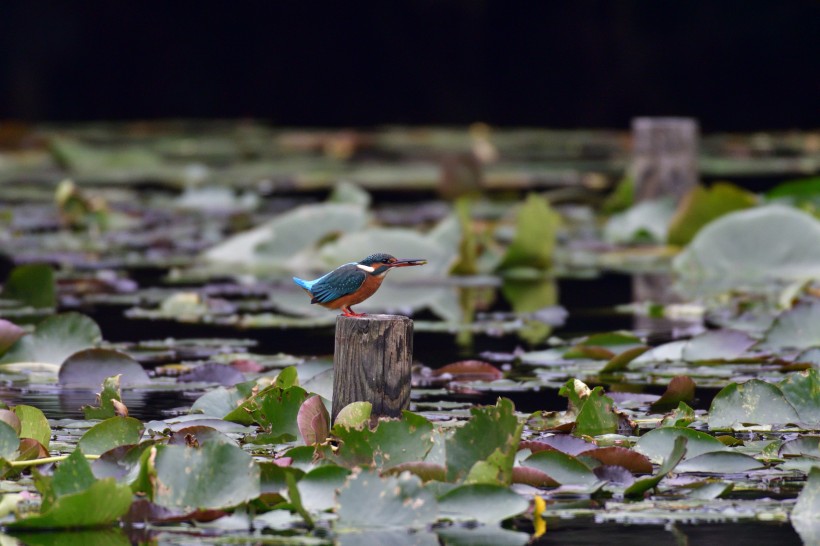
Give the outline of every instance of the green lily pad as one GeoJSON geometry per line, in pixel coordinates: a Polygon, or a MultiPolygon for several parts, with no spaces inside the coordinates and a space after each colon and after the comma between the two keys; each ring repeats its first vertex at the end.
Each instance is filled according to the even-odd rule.
{"type": "Polygon", "coordinates": [[[212,442],[195,449],[176,445],[158,446],[154,466],[156,474],[152,495],[155,503],[162,506],[188,509],[201,508],[226,508],[250,501],[260,495],[260,469],[249,454],[235,445],[212,442]]]}
{"type": "Polygon", "coordinates": [[[20,445],[20,440],[14,428],[5,422],[0,422],[0,458],[8,460],[13,459],[20,445]]]}
{"type": "Polygon", "coordinates": [[[380,528],[422,528],[438,519],[439,511],[435,496],[423,488],[420,480],[415,476],[406,474],[396,477],[381,478],[375,471],[363,470],[351,476],[344,487],[340,489],[337,498],[338,526],[341,531],[353,529],[380,528]]]}
{"type": "Polygon", "coordinates": [[[41,514],[20,519],[6,525],[9,530],[38,529],[44,530],[49,529],[87,528],[111,525],[127,512],[131,504],[133,496],[131,490],[128,486],[118,485],[113,478],[107,478],[93,482],[91,486],[80,492],[64,495],[56,499],[49,509],[41,514]]]}
{"type": "Polygon", "coordinates": [[[722,474],[731,473],[741,473],[762,468],[766,466],[753,457],[741,453],[730,451],[714,451],[712,452],[704,453],[694,457],[690,457],[678,464],[675,468],[676,472],[685,472],[718,473],[722,474]]]}
{"type": "Polygon", "coordinates": [[[524,466],[535,468],[543,472],[562,485],[573,485],[590,487],[598,483],[599,479],[587,465],[575,457],[559,451],[542,451],[533,454],[524,461],[524,466]]]}
{"type": "Polygon", "coordinates": [[[32,264],[14,267],[0,293],[0,299],[14,300],[25,306],[36,308],[53,308],[57,305],[56,286],[53,269],[49,266],[40,264],[32,264]]]}
{"type": "Polygon", "coordinates": [[[732,330],[716,330],[703,333],[690,339],[683,348],[682,359],[691,362],[711,360],[730,360],[738,358],[755,345],[756,341],[744,332],[732,330]]]}
{"type": "Polygon", "coordinates": [[[820,372],[815,368],[801,372],[793,373],[777,384],[786,399],[795,409],[802,423],[811,424],[820,424],[820,404],[818,404],[818,396],[820,396],[820,372]]]}
{"type": "Polygon", "coordinates": [[[820,320],[820,302],[814,301],[799,303],[794,307],[781,313],[775,320],[764,336],[764,340],[760,341],[759,348],[766,350],[803,349],[820,346],[820,329],[814,327],[820,320]]]}
{"type": "Polygon", "coordinates": [[[471,418],[465,425],[457,429],[454,434],[445,440],[447,476],[447,481],[459,481],[467,478],[477,465],[482,472],[475,476],[476,480],[486,480],[492,483],[510,484],[512,467],[523,427],[515,416],[513,403],[509,399],[500,398],[496,405],[478,408],[471,408],[471,418]]]}
{"type": "MultiPolygon", "coordinates": [[[[191,413],[199,413],[210,416],[216,417],[221,419],[233,411],[245,400],[252,394],[252,390],[256,385],[255,381],[244,382],[230,387],[218,387],[204,394],[194,402],[191,408],[191,413]]],[[[249,416],[246,424],[250,424],[252,421],[249,416]]]]}
{"type": "Polygon", "coordinates": [[[337,490],[344,486],[346,479],[350,474],[350,470],[333,465],[327,465],[318,467],[305,474],[297,483],[302,503],[305,508],[310,511],[324,511],[335,507],[335,499],[337,490]]]}
{"type": "Polygon", "coordinates": [[[704,227],[682,253],[675,258],[673,265],[689,289],[715,293],[742,286],[753,288],[777,279],[796,280],[819,277],[820,273],[820,245],[816,244],[820,236],[820,222],[810,215],[789,207],[778,205],[770,205],[727,214],[704,227]]]}
{"type": "Polygon", "coordinates": [[[669,458],[674,450],[677,438],[682,437],[687,438],[686,451],[686,457],[695,457],[705,453],[723,451],[728,451],[728,447],[711,435],[692,429],[680,427],[665,427],[652,430],[640,437],[635,445],[634,450],[645,455],[655,462],[662,462],[669,458]]]}
{"type": "Polygon", "coordinates": [[[491,484],[466,484],[458,487],[441,496],[438,500],[441,517],[454,520],[472,520],[487,524],[496,523],[517,515],[528,509],[529,503],[526,499],[512,491],[507,487],[491,484]]]}
{"type": "Polygon", "coordinates": [[[102,384],[107,378],[118,375],[120,376],[119,383],[123,386],[145,385],[151,382],[146,372],[138,362],[126,354],[115,350],[95,348],[83,350],[73,354],[63,362],[58,375],[58,381],[59,385],[76,387],[102,384]]]}
{"type": "Polygon", "coordinates": [[[349,428],[362,428],[369,422],[372,409],[372,404],[369,402],[354,402],[342,408],[337,415],[334,424],[334,428],[338,427],[349,428]]]}
{"type": "Polygon", "coordinates": [[[88,455],[98,455],[118,446],[138,443],[142,435],[143,425],[141,421],[128,417],[115,416],[98,423],[88,430],[79,440],[78,448],[88,455]]]}
{"type": "Polygon", "coordinates": [[[808,479],[801,492],[798,496],[797,501],[791,513],[791,520],[815,520],[820,519],[820,467],[814,467],[810,473],[808,479]]]}
{"type": "Polygon", "coordinates": [[[39,442],[48,449],[52,433],[51,428],[47,419],[41,410],[32,406],[24,405],[17,405],[12,410],[21,422],[20,438],[31,438],[39,442]]]}
{"type": "Polygon", "coordinates": [[[757,199],[755,195],[732,184],[718,182],[708,188],[698,185],[688,192],[683,198],[669,226],[668,243],[680,246],[687,245],[703,227],[712,221],[728,213],[738,210],[742,210],[756,205],[757,199]]]}
{"type": "Polygon", "coordinates": [[[731,383],[722,389],[713,399],[709,412],[709,429],[722,429],[744,424],[767,425],[782,425],[800,422],[800,417],[793,407],[786,399],[782,391],[776,386],[757,379],[753,379],[743,383],[731,383]]]}
{"type": "Polygon", "coordinates": [[[684,457],[686,453],[688,438],[682,435],[675,438],[672,450],[666,457],[655,475],[650,477],[637,480],[624,491],[624,495],[629,498],[640,497],[644,495],[647,491],[657,486],[663,478],[673,470],[680,462],[684,457]]]}
{"type": "Polygon", "coordinates": [[[78,313],[70,312],[49,317],[38,324],[32,334],[20,338],[0,359],[0,364],[27,362],[47,363],[59,365],[74,353],[92,347],[101,341],[102,337],[99,327],[93,320],[86,316],[78,313]]]}

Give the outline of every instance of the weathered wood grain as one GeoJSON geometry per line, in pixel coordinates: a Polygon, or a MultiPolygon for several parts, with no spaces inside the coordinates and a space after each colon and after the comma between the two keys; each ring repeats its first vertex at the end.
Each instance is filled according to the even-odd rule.
{"type": "Polygon", "coordinates": [[[409,408],[412,355],[413,349],[413,321],[407,317],[396,315],[369,315],[361,317],[349,317],[341,315],[337,318],[335,337],[333,398],[331,415],[333,420],[345,405],[358,401],[367,401],[372,403],[372,416],[400,417],[402,410],[409,408]]]}
{"type": "Polygon", "coordinates": [[[699,131],[697,121],[690,118],[641,117],[632,120],[633,147],[633,157],[630,169],[635,185],[635,196],[638,201],[669,196],[681,198],[698,183],[698,139],[699,131]]]}

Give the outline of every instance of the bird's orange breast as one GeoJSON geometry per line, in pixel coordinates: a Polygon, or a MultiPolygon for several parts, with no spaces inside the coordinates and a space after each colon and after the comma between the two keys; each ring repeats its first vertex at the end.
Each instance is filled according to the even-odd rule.
{"type": "Polygon", "coordinates": [[[379,288],[384,278],[384,275],[377,276],[371,275],[367,275],[361,287],[356,291],[329,302],[319,304],[330,309],[338,309],[344,307],[348,307],[360,303],[373,295],[379,288]]]}

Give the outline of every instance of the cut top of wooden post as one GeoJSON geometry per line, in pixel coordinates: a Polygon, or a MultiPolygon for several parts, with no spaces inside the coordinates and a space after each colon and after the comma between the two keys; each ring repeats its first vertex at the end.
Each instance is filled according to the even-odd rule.
{"type": "Polygon", "coordinates": [[[372,403],[372,417],[401,417],[401,411],[409,407],[413,340],[413,321],[407,317],[399,315],[367,315],[358,317],[339,315],[336,322],[334,362],[334,382],[332,408],[333,421],[341,409],[352,402],[365,401],[372,403]]]}
{"type": "Polygon", "coordinates": [[[659,117],[640,117],[632,120],[633,148],[633,157],[630,169],[635,185],[636,200],[653,199],[668,196],[680,198],[698,184],[698,167],[697,163],[699,130],[697,121],[691,118],[659,117]]]}

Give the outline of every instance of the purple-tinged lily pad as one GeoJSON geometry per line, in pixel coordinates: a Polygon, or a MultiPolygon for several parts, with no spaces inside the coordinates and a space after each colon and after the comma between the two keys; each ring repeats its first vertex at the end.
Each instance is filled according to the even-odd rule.
{"type": "Polygon", "coordinates": [[[230,387],[242,382],[247,381],[243,373],[231,366],[217,363],[205,363],[178,377],[177,382],[194,382],[215,383],[223,386],[230,387]]]}
{"type": "Polygon", "coordinates": [[[59,372],[58,383],[63,386],[86,387],[100,385],[108,377],[120,375],[120,386],[127,386],[145,385],[151,382],[143,367],[125,353],[108,349],[86,349],[73,354],[63,362],[59,372]]]}

